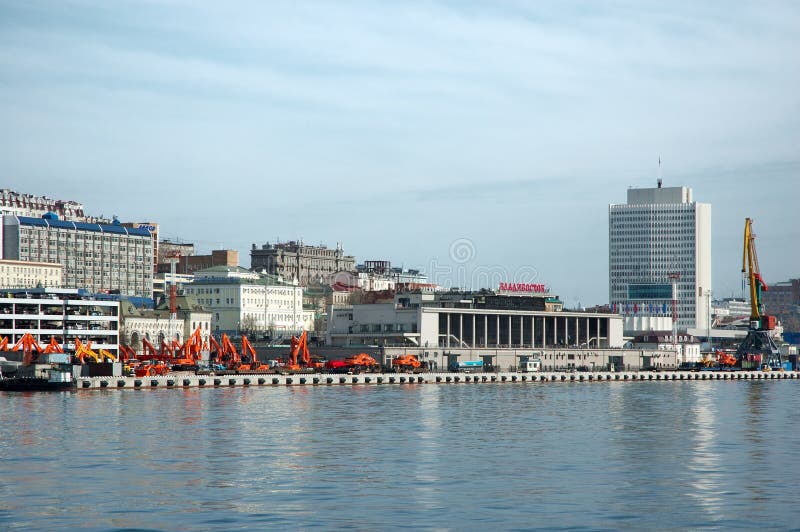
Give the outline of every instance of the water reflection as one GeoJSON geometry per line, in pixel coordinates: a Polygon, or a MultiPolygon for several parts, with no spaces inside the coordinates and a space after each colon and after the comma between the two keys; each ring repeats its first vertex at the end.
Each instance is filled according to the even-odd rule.
{"type": "Polygon", "coordinates": [[[192,530],[331,528],[379,529],[388,527],[471,528],[490,526],[505,529],[546,528],[645,529],[719,527],[790,528],[800,521],[794,497],[800,434],[791,428],[799,415],[790,407],[800,399],[800,386],[795,382],[551,384],[273,387],[97,391],[57,394],[0,394],[0,498],[0,529],[157,528],[192,530]]]}
{"type": "Polygon", "coordinates": [[[440,480],[437,470],[437,465],[441,460],[441,422],[439,403],[441,386],[424,386],[419,389],[419,429],[416,435],[417,447],[415,466],[415,482],[411,493],[412,499],[417,506],[430,510],[436,508],[443,503],[437,497],[436,483],[440,480]]]}
{"type": "Polygon", "coordinates": [[[691,437],[691,450],[689,464],[689,484],[691,488],[688,494],[706,514],[713,521],[720,521],[721,513],[723,487],[721,483],[720,460],[717,423],[719,414],[715,390],[719,385],[696,385],[689,388],[693,396],[692,402],[694,406],[691,411],[693,418],[691,422],[689,433],[691,437]]]}

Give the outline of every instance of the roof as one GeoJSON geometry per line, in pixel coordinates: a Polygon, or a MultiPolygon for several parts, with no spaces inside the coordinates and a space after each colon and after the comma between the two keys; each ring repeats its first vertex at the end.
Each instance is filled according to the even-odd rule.
{"type": "Polygon", "coordinates": [[[194,284],[241,284],[278,285],[293,286],[293,283],[287,282],[282,280],[277,276],[271,274],[255,272],[238,266],[234,267],[230,266],[221,265],[199,270],[194,272],[194,284]],[[230,275],[227,274],[237,274],[242,276],[230,275]]]}
{"type": "Polygon", "coordinates": [[[234,272],[245,273],[256,273],[239,266],[235,266],[219,265],[195,271],[195,274],[200,273],[224,273],[234,272]]]}
{"type": "Polygon", "coordinates": [[[42,227],[49,227],[76,230],[90,231],[94,232],[126,235],[151,237],[150,230],[139,228],[127,228],[119,225],[111,224],[99,224],[83,222],[75,222],[62,220],[55,218],[39,218],[24,216],[18,216],[17,219],[21,225],[26,225],[42,227]]]}
{"type": "MultiPolygon", "coordinates": [[[[184,294],[176,296],[176,307],[178,311],[191,312],[210,312],[200,305],[195,297],[191,295],[184,294]]],[[[160,311],[169,310],[170,308],[169,298],[165,298],[162,302],[156,306],[156,311],[160,311]]]]}

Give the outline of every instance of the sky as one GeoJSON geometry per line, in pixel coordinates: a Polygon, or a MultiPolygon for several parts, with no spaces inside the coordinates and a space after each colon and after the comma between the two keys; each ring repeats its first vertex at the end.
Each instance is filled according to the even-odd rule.
{"type": "Polygon", "coordinates": [[[625,202],[628,187],[655,186],[661,157],[664,186],[692,186],[695,200],[712,204],[712,279],[715,297],[740,296],[743,219],[753,217],[762,272],[768,283],[800,276],[800,2],[703,2],[353,1],[283,2],[0,0],[0,188],[82,202],[89,214],[160,223],[161,237],[195,243],[199,251],[239,249],[242,266],[249,267],[249,247],[281,239],[341,246],[358,260],[391,260],[393,265],[422,269],[443,286],[496,287],[500,281],[544,283],[570,307],[608,302],[608,204],[625,202]]]}

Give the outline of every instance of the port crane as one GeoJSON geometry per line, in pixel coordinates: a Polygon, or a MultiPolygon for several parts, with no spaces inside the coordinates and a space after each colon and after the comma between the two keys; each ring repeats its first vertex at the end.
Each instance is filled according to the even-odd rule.
{"type": "Polygon", "coordinates": [[[739,346],[736,353],[737,365],[741,368],[744,361],[756,361],[761,368],[778,369],[782,367],[781,355],[771,335],[771,331],[775,328],[776,324],[775,316],[766,315],[762,299],[762,292],[769,290],[761,275],[755,245],[755,235],[752,229],[752,222],[751,218],[746,218],[744,232],[744,239],[742,272],[748,280],[751,311],[747,336],[739,346]]]}

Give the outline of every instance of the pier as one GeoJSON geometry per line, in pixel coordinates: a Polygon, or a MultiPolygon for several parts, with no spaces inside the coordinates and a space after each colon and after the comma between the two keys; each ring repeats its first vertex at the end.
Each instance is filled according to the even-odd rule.
{"type": "Polygon", "coordinates": [[[144,377],[84,377],[77,379],[77,389],[135,389],[239,387],[373,385],[446,384],[522,384],[620,382],[742,381],[765,380],[800,380],[800,372],[794,371],[738,371],[600,372],[534,372],[530,373],[514,372],[486,373],[385,373],[343,374],[294,374],[290,375],[264,374],[199,375],[191,373],[144,377]]]}

